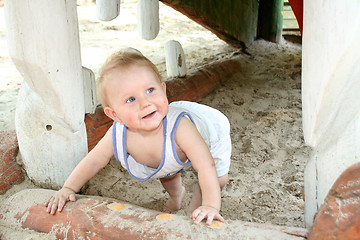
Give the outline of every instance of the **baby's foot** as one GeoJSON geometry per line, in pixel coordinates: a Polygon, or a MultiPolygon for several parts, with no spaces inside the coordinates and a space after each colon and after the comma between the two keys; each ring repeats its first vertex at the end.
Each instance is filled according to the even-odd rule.
{"type": "Polygon", "coordinates": [[[171,213],[172,212],[177,211],[181,208],[181,204],[186,192],[185,187],[182,187],[182,189],[179,193],[178,196],[172,197],[170,197],[163,207],[163,211],[167,213],[171,213]]]}

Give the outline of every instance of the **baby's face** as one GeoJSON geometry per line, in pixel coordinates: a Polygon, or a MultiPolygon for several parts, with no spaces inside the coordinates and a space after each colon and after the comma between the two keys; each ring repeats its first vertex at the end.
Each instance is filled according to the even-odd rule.
{"type": "Polygon", "coordinates": [[[148,131],[153,131],[161,127],[162,121],[168,111],[168,100],[166,94],[166,88],[165,83],[161,83],[151,68],[143,66],[131,66],[130,68],[122,69],[115,69],[107,74],[106,92],[108,96],[109,104],[110,108],[116,113],[117,121],[124,123],[128,128],[129,130],[150,132],[148,131]]]}

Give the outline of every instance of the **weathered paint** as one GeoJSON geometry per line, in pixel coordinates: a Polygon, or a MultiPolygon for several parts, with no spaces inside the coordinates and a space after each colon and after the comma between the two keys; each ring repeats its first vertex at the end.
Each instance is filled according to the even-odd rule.
{"type": "Polygon", "coordinates": [[[10,55],[15,65],[25,80],[19,92],[15,118],[15,123],[19,146],[24,166],[30,179],[42,186],[55,188],[61,186],[76,165],[87,154],[86,133],[84,121],[85,110],[81,60],[76,2],[57,0],[52,1],[32,0],[6,0],[5,5],[5,16],[9,50],[10,55]]]}
{"type": "Polygon", "coordinates": [[[15,130],[0,130],[0,194],[3,194],[14,185],[20,183],[25,180],[24,174],[16,161],[16,157],[18,153],[18,145],[15,130]]]}
{"type": "Polygon", "coordinates": [[[138,0],[137,7],[137,16],[138,30],[139,36],[143,39],[148,40],[152,40],[156,38],[158,34],[160,29],[159,16],[159,1],[157,0],[138,0]]]}
{"type": "Polygon", "coordinates": [[[259,7],[259,14],[258,33],[258,37],[269,41],[276,42],[280,42],[282,35],[283,19],[282,14],[283,4],[284,4],[283,0],[260,0],[259,7]]]}
{"type": "Polygon", "coordinates": [[[336,181],[330,190],[325,200],[316,215],[312,229],[308,239],[311,240],[316,240],[339,239],[355,240],[360,238],[360,181],[360,162],[354,164],[344,171],[336,181]]]}
{"type": "Polygon", "coordinates": [[[232,45],[239,46],[243,43],[248,46],[256,39],[258,19],[258,9],[259,5],[258,0],[244,0],[240,1],[226,0],[218,1],[220,0],[159,0],[162,2],[172,7],[176,10],[182,13],[211,31],[217,35],[221,39],[232,45]]]}
{"type": "Polygon", "coordinates": [[[342,2],[321,0],[316,1],[304,0],[304,15],[302,43],[302,86],[303,126],[305,143],[313,148],[311,156],[305,170],[305,221],[308,228],[312,226],[314,216],[320,206],[323,202],[330,188],[343,171],[360,160],[360,103],[359,99],[360,85],[360,16],[358,12],[360,8],[360,1],[352,0],[342,2]]]}
{"type": "Polygon", "coordinates": [[[164,44],[165,54],[166,65],[167,75],[169,77],[184,77],[186,74],[187,70],[186,66],[185,55],[182,47],[180,43],[180,42],[173,40],[169,40],[164,44]]]}
{"type": "Polygon", "coordinates": [[[120,4],[121,4],[120,0],[97,0],[96,3],[96,14],[98,19],[104,21],[110,21],[116,18],[120,13],[120,4]]]}
{"type": "Polygon", "coordinates": [[[68,202],[63,211],[54,215],[47,214],[44,203],[55,191],[40,189],[32,189],[30,190],[24,190],[14,195],[3,204],[0,210],[0,224],[13,229],[17,227],[26,228],[40,232],[50,233],[55,239],[85,239],[96,240],[105,239],[109,240],[114,239],[170,239],[168,240],[185,239],[246,239],[263,240],[267,239],[286,240],[305,240],[308,233],[307,229],[245,222],[237,220],[227,220],[224,225],[218,224],[214,224],[212,229],[203,222],[197,225],[193,224],[193,220],[186,216],[172,215],[174,217],[159,218],[160,212],[139,207],[129,203],[121,202],[126,207],[119,209],[114,209],[107,207],[114,203],[119,203],[116,199],[92,196],[77,196],[78,200],[74,202],[68,202]]]}

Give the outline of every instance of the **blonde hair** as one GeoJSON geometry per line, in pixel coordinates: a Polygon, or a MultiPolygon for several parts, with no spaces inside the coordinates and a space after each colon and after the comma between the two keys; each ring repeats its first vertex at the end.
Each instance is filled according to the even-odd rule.
{"type": "Polygon", "coordinates": [[[135,65],[140,66],[144,66],[149,67],[153,71],[155,75],[161,83],[162,79],[161,76],[156,66],[147,58],[139,51],[133,48],[125,48],[121,50],[110,55],[105,62],[100,70],[100,74],[97,83],[97,97],[103,108],[108,107],[109,105],[105,89],[107,77],[106,76],[109,72],[117,68],[128,68],[135,65]]]}

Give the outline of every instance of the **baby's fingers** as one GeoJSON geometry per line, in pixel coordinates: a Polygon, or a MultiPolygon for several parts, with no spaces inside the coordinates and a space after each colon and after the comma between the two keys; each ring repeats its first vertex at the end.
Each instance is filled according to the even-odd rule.
{"type": "Polygon", "coordinates": [[[75,194],[70,194],[69,199],[70,201],[75,202],[76,200],[75,194]]]}
{"type": "Polygon", "coordinates": [[[50,197],[48,201],[45,203],[45,207],[47,208],[47,212],[50,213],[54,199],[54,197],[50,197]]]}
{"type": "Polygon", "coordinates": [[[199,214],[200,212],[201,214],[201,210],[197,209],[195,210],[194,210],[191,216],[192,219],[195,220],[199,214]]]}
{"type": "Polygon", "coordinates": [[[192,219],[193,219],[195,224],[197,224],[201,222],[207,215],[206,213],[198,209],[194,211],[192,215],[192,219]]]}
{"type": "Polygon", "coordinates": [[[56,211],[58,207],[58,203],[57,200],[53,199],[55,200],[52,200],[48,203],[47,208],[47,212],[51,214],[55,214],[56,211]]]}
{"type": "Polygon", "coordinates": [[[208,215],[206,223],[207,225],[211,225],[212,221],[213,221],[214,217],[213,215],[208,215]]]}
{"type": "Polygon", "coordinates": [[[206,214],[205,214],[201,212],[201,213],[197,215],[198,216],[194,219],[194,223],[196,224],[199,224],[206,216],[206,214]]]}
{"type": "Polygon", "coordinates": [[[212,221],[214,220],[218,220],[222,222],[225,222],[224,218],[219,214],[214,215],[216,216],[208,216],[206,223],[207,225],[211,225],[212,221]]]}
{"type": "Polygon", "coordinates": [[[50,197],[48,201],[44,204],[46,208],[47,206],[48,208],[48,206],[52,200],[53,197],[50,197]]]}
{"type": "Polygon", "coordinates": [[[62,211],[64,206],[66,203],[67,202],[63,199],[60,199],[58,203],[57,210],[57,211],[61,212],[62,211]]]}

